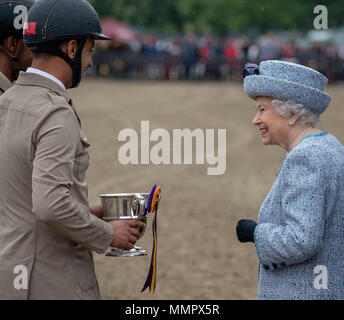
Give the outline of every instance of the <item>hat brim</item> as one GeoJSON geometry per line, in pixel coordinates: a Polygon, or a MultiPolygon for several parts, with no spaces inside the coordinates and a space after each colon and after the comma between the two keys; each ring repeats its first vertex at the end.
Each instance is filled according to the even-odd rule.
{"type": "Polygon", "coordinates": [[[250,98],[255,100],[259,96],[267,96],[283,100],[291,100],[297,103],[300,103],[310,108],[317,113],[323,113],[328,108],[331,98],[327,93],[307,86],[288,81],[260,75],[251,75],[244,78],[244,89],[246,93],[250,98]]]}
{"type": "Polygon", "coordinates": [[[106,36],[105,35],[101,33],[102,34],[95,33],[97,34],[92,34],[92,36],[93,36],[95,40],[114,40],[113,38],[106,36]]]}

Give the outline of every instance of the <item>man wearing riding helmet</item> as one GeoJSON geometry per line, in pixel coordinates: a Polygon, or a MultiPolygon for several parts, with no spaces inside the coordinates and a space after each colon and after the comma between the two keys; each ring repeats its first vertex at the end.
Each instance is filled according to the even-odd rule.
{"type": "Polygon", "coordinates": [[[6,90],[10,88],[14,80],[16,80],[19,74],[19,71],[25,71],[31,65],[32,59],[32,52],[23,44],[23,25],[29,8],[34,4],[34,0],[0,0],[0,95],[2,95],[6,90]]]}
{"type": "Polygon", "coordinates": [[[30,9],[24,29],[24,42],[33,52],[33,65],[25,73],[21,72],[15,85],[0,97],[0,118],[1,122],[0,141],[0,211],[0,299],[99,299],[100,295],[95,273],[92,252],[103,253],[110,246],[128,250],[132,248],[139,236],[138,228],[144,227],[143,222],[126,220],[106,222],[101,219],[103,212],[103,207],[89,208],[87,197],[88,192],[85,174],[89,164],[88,148],[90,144],[81,130],[81,122],[76,109],[65,89],[77,87],[83,74],[92,64],[91,54],[96,39],[105,40],[110,38],[103,35],[98,15],[90,4],[84,0],[39,0],[30,9]]]}

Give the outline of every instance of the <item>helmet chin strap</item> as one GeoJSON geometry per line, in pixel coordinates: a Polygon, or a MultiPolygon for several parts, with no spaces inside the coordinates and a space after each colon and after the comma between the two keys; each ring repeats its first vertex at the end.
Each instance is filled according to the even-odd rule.
{"type": "Polygon", "coordinates": [[[82,66],[82,52],[87,40],[87,38],[83,38],[78,40],[77,39],[78,45],[78,47],[76,55],[74,59],[71,59],[65,54],[61,51],[62,53],[65,57],[61,57],[71,66],[73,73],[73,77],[72,86],[69,88],[74,88],[78,86],[79,85],[81,80],[82,66]]]}
{"type": "Polygon", "coordinates": [[[39,52],[51,54],[59,57],[63,59],[71,67],[73,75],[72,84],[70,88],[74,88],[78,86],[81,80],[82,64],[82,52],[88,38],[80,38],[82,39],[77,39],[78,47],[75,58],[70,59],[68,55],[63,52],[58,45],[57,41],[39,44],[37,47],[30,47],[31,51],[34,52],[39,53],[39,52]]]}
{"type": "Polygon", "coordinates": [[[78,53],[76,54],[80,55],[78,57],[77,65],[74,72],[73,68],[72,66],[73,74],[73,81],[72,88],[77,87],[80,83],[82,75],[82,55],[83,49],[85,45],[88,38],[85,38],[81,39],[80,43],[78,43],[78,53]]]}

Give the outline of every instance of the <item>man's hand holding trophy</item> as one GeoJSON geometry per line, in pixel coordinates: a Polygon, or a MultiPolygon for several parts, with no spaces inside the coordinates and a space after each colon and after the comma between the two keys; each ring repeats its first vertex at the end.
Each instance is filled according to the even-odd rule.
{"type": "MultiPolygon", "coordinates": [[[[110,223],[114,231],[115,236],[110,246],[113,247],[125,250],[129,250],[133,248],[137,240],[141,237],[140,230],[145,228],[145,223],[137,220],[112,220],[108,222],[110,223]]],[[[105,218],[104,217],[104,210],[103,206],[97,206],[90,209],[92,214],[101,219],[105,218]]]]}
{"type": "Polygon", "coordinates": [[[120,248],[118,249],[129,251],[133,249],[136,242],[141,236],[139,232],[139,228],[145,228],[145,223],[141,222],[137,220],[128,220],[126,221],[114,220],[109,222],[112,226],[114,231],[115,237],[111,244],[111,247],[120,248]]]}

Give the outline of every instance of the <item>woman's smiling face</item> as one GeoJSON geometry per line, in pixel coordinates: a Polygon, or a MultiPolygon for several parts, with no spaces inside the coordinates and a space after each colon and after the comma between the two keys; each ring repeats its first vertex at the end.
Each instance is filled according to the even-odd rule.
{"type": "Polygon", "coordinates": [[[257,112],[252,122],[253,125],[257,126],[261,135],[263,144],[266,145],[279,145],[284,148],[288,143],[288,135],[289,131],[288,118],[284,117],[277,112],[272,104],[274,98],[268,97],[257,97],[256,102],[256,106],[257,112]]]}

